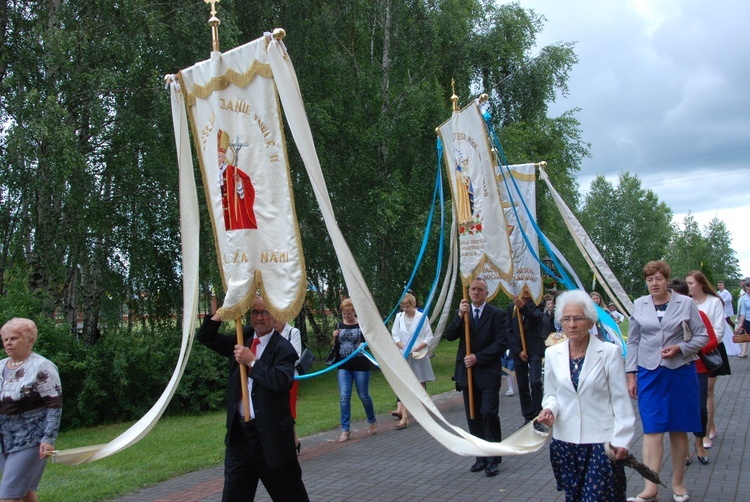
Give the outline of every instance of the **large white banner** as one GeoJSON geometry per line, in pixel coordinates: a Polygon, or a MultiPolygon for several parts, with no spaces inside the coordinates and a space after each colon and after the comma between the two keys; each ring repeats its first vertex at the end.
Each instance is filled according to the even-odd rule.
{"type": "MultiPolygon", "coordinates": [[[[482,116],[475,101],[459,112],[455,112],[451,118],[437,129],[444,146],[444,156],[448,179],[451,185],[454,211],[457,217],[460,255],[460,272],[463,284],[467,284],[476,277],[495,278],[495,284],[499,280],[513,280],[513,267],[508,227],[502,206],[500,193],[495,178],[495,164],[482,116]]],[[[497,286],[489,291],[491,299],[497,292],[497,286]]]]}
{"type": "Polygon", "coordinates": [[[488,276],[484,276],[492,288],[501,287],[508,296],[518,296],[524,288],[528,289],[536,304],[540,303],[543,293],[543,288],[539,263],[534,256],[538,256],[538,237],[528,214],[536,221],[536,165],[531,163],[497,167],[496,177],[510,234],[514,272],[511,280],[488,276]]]}
{"type": "Polygon", "coordinates": [[[306,284],[304,261],[294,205],[281,118],[273,75],[267,57],[267,38],[263,37],[225,53],[213,52],[211,58],[179,72],[179,81],[186,103],[209,206],[226,297],[218,313],[223,320],[237,319],[247,311],[257,291],[261,290],[269,310],[278,319],[289,319],[298,313],[304,299],[306,284]]]}
{"type": "MultiPolygon", "coordinates": [[[[536,433],[531,422],[499,443],[485,441],[448,422],[421,385],[396,346],[379,313],[367,285],[337,224],[310,130],[293,66],[282,41],[271,38],[270,32],[265,38],[268,42],[268,57],[288,122],[311,182],[315,196],[339,261],[349,294],[354,302],[362,329],[387,381],[415,418],[434,439],[456,454],[470,456],[504,456],[524,454],[539,451],[548,436],[536,433]]],[[[102,459],[136,443],[150,431],[166,408],[182,376],[192,342],[198,295],[198,215],[196,190],[192,174],[192,167],[184,102],[180,98],[184,88],[170,77],[174,126],[180,173],[181,222],[185,278],[185,320],[180,356],[171,381],[160,399],[145,416],[119,437],[106,444],[63,450],[54,457],[55,461],[72,465],[102,459]]],[[[266,222],[264,197],[268,197],[265,177],[248,168],[245,172],[253,183],[256,195],[254,210],[258,229],[239,228],[222,232],[262,230],[266,222]]],[[[201,130],[195,134],[206,143],[201,155],[205,184],[208,172],[206,159],[218,158],[222,137],[213,129],[201,130]]],[[[223,214],[223,207],[213,199],[214,229],[218,235],[225,221],[216,215],[217,210],[223,214]]],[[[267,296],[272,285],[263,268],[263,282],[267,296]]],[[[239,169],[245,167],[240,154],[240,162],[232,165],[239,169]]],[[[221,59],[228,55],[215,53],[211,57],[221,59]]],[[[219,72],[234,80],[237,75],[219,72]]],[[[256,49],[256,61],[264,61],[256,49]]],[[[246,220],[238,219],[238,224],[246,225],[246,220]]],[[[195,132],[195,115],[191,115],[195,132]]],[[[236,143],[245,143],[241,137],[236,143]]],[[[222,194],[216,188],[213,194],[222,194]]],[[[492,175],[487,180],[494,182],[492,175]]]]}

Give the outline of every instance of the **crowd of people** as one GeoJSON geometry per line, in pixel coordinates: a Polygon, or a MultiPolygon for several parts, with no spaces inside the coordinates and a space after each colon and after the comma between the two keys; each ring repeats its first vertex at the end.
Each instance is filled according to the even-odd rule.
{"type": "MultiPolygon", "coordinates": [[[[487,441],[502,441],[498,411],[501,377],[514,374],[517,392],[524,422],[535,421],[553,427],[549,458],[559,490],[565,492],[567,501],[624,500],[631,502],[654,502],[659,500],[658,485],[646,478],[642,491],[628,498],[622,459],[628,458],[633,441],[636,417],[631,399],[636,401],[643,430],[643,463],[655,473],[661,472],[665,432],[668,436],[672,465],[672,501],[681,502],[689,500],[684,478],[685,468],[695,459],[706,466],[710,461],[708,451],[716,434],[714,389],[717,377],[731,374],[728,356],[746,357],[748,347],[731,343],[732,297],[721,282],[718,293],[703,273],[693,270],[683,279],[671,279],[671,267],[664,261],[651,261],[644,267],[643,276],[649,294],[635,300],[629,321],[627,339],[627,358],[623,358],[621,347],[615,343],[601,316],[609,315],[617,325],[626,320],[613,303],[605,304],[599,292],[570,291],[543,298],[542,306],[535,303],[526,289],[503,312],[487,303],[487,283],[480,278],[470,282],[468,299],[463,299],[444,335],[447,341],[459,340],[453,379],[463,393],[469,432],[487,441]],[[471,418],[468,395],[475,395],[477,411],[471,418]],[[702,358],[712,354],[721,358],[709,368],[702,358]],[[690,432],[696,439],[691,454],[688,438],[690,432]]],[[[746,281],[738,306],[737,333],[750,331],[750,281],[746,281]]],[[[468,470],[494,476],[501,457],[477,458],[468,470]]]]}
{"type": "MultiPolygon", "coordinates": [[[[636,401],[643,430],[643,464],[660,473],[666,433],[672,465],[672,501],[689,501],[684,479],[686,464],[710,462],[709,450],[716,434],[714,390],[717,376],[730,375],[729,356],[747,357],[747,344],[733,344],[731,333],[750,332],[750,280],[742,282],[735,323],[733,297],[720,280],[715,290],[702,272],[693,270],[683,279],[671,277],[670,265],[663,261],[651,261],[642,272],[648,293],[635,301],[629,319],[626,359],[605,329],[601,315],[610,315],[617,325],[626,320],[612,302],[606,305],[600,293],[577,290],[545,296],[538,306],[526,288],[504,310],[489,304],[487,282],[479,277],[472,280],[443,336],[449,342],[458,341],[453,379],[463,397],[469,433],[493,443],[503,440],[499,413],[502,376],[508,380],[507,396],[518,395],[524,424],[534,421],[552,428],[550,461],[554,478],[567,501],[624,500],[631,502],[658,502],[658,485],[647,478],[640,493],[628,498],[623,459],[628,458],[634,440],[636,417],[631,399],[636,401]],[[719,353],[720,363],[704,363],[702,357],[719,353]],[[694,435],[693,457],[687,434],[694,435]]],[[[303,349],[300,330],[273,318],[261,297],[254,299],[249,325],[243,328],[244,343],[238,343],[238,334],[219,334],[220,317],[206,317],[196,336],[199,342],[229,359],[223,500],[253,500],[259,480],[274,500],[308,500],[297,457],[302,447],[295,430],[297,390],[297,365],[303,349]],[[246,376],[248,390],[241,389],[239,374],[246,376]]],[[[33,320],[13,318],[0,329],[7,358],[1,361],[0,437],[2,441],[0,499],[37,500],[36,493],[48,457],[52,454],[62,411],[61,383],[55,365],[32,350],[38,334],[33,320]]],[[[348,442],[351,432],[351,399],[354,386],[363,406],[370,436],[379,430],[369,387],[372,365],[360,347],[366,341],[350,298],[340,303],[341,320],[333,331],[332,363],[337,363],[340,412],[340,442],[348,442]]],[[[403,297],[391,331],[393,340],[423,388],[436,378],[428,355],[435,335],[411,291],[403,297]]],[[[468,470],[496,476],[502,457],[477,457],[468,470]]],[[[408,428],[410,413],[400,400],[392,414],[399,420],[395,429],[408,428]]]]}

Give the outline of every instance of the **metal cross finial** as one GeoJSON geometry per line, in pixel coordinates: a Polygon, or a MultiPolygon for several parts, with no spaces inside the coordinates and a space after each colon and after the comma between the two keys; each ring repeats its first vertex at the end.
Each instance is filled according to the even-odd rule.
{"type": "Polygon", "coordinates": [[[221,0],[204,0],[204,2],[211,5],[211,17],[208,22],[208,24],[212,30],[212,51],[219,51],[218,27],[220,24],[220,20],[216,16],[216,11],[215,4],[221,0]]]}
{"type": "Polygon", "coordinates": [[[210,4],[211,4],[211,15],[214,16],[215,16],[216,13],[215,4],[220,2],[220,0],[204,0],[205,3],[210,4]]]}
{"type": "Polygon", "coordinates": [[[236,136],[235,142],[231,143],[231,145],[235,152],[235,157],[234,161],[236,166],[240,165],[239,164],[239,153],[242,147],[250,146],[249,145],[249,143],[242,143],[240,140],[239,136],[236,136]]]}
{"type": "Polygon", "coordinates": [[[455,90],[455,80],[451,78],[451,83],[453,94],[451,97],[452,104],[452,108],[453,112],[457,112],[459,111],[458,104],[459,97],[456,95],[455,90]]]}

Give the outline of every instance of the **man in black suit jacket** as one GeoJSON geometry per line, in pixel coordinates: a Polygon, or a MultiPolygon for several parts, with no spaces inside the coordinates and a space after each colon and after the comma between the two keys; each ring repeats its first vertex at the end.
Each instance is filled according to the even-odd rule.
{"type": "Polygon", "coordinates": [[[528,289],[524,289],[519,297],[514,298],[514,302],[509,306],[507,312],[509,320],[507,337],[510,351],[514,359],[514,363],[522,413],[526,423],[535,419],[542,410],[543,387],[542,374],[542,360],[546,349],[545,340],[549,333],[543,333],[542,328],[543,314],[541,310],[534,302],[528,289]],[[519,315],[524,329],[524,336],[526,347],[524,352],[519,324],[519,315]]]}
{"type": "Polygon", "coordinates": [[[204,345],[229,359],[229,374],[224,487],[222,501],[229,502],[254,500],[259,478],[274,501],[309,501],[301,476],[301,470],[296,454],[293,428],[294,424],[289,407],[289,391],[292,385],[297,354],[293,346],[274,329],[274,320],[259,296],[251,305],[251,327],[243,328],[245,345],[237,345],[237,336],[217,333],[221,321],[215,314],[211,319],[206,318],[197,335],[198,340],[204,345]],[[250,421],[245,420],[241,393],[240,364],[246,365],[250,390],[250,421]],[[251,349],[257,339],[255,353],[251,349]]]}
{"type": "MultiPolygon", "coordinates": [[[[457,389],[463,391],[466,415],[470,434],[488,441],[500,442],[502,438],[499,414],[499,391],[501,384],[501,367],[500,360],[506,349],[506,314],[501,310],[486,303],[488,288],[484,279],[478,278],[472,281],[469,288],[470,304],[466,299],[462,299],[456,317],[446,330],[445,338],[450,341],[459,339],[454,377],[457,389]],[[472,367],[472,382],[475,407],[475,419],[470,418],[468,367],[472,367]],[[469,316],[470,342],[470,353],[466,352],[464,316],[467,312],[469,316]]],[[[484,470],[487,476],[495,476],[498,472],[497,464],[501,463],[502,457],[478,457],[469,471],[476,472],[484,470]]]]}

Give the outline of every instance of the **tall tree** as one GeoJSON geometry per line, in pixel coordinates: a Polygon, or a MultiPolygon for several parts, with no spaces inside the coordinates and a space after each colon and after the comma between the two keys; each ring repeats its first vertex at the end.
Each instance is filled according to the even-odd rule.
{"type": "Polygon", "coordinates": [[[672,212],[664,202],[660,202],[653,191],[643,188],[641,181],[636,175],[625,173],[620,175],[617,187],[600,175],[593,181],[581,212],[581,221],[604,258],[626,291],[633,296],[640,296],[644,292],[642,268],[650,260],[661,259],[665,257],[672,233],[671,222],[672,212]]]}
{"type": "Polygon", "coordinates": [[[733,249],[731,235],[723,221],[713,218],[702,230],[692,214],[688,213],[680,224],[674,224],[674,231],[667,258],[672,266],[674,276],[683,277],[692,270],[710,270],[714,281],[723,280],[728,282],[740,279],[739,262],[733,249]]]}
{"type": "Polygon", "coordinates": [[[701,232],[699,225],[692,214],[688,213],[680,224],[676,223],[673,226],[673,230],[671,242],[665,259],[670,263],[673,277],[677,277],[684,278],[690,271],[702,269],[702,264],[706,255],[707,243],[701,232]]]}
{"type": "MultiPolygon", "coordinates": [[[[168,105],[161,83],[162,75],[172,68],[182,49],[196,43],[185,33],[171,37],[168,27],[194,15],[189,8],[176,1],[157,4],[140,0],[125,2],[45,2],[5,1],[4,36],[10,50],[2,52],[3,70],[0,115],[3,131],[0,146],[2,177],[2,247],[0,254],[1,275],[25,269],[32,292],[42,298],[42,314],[50,316],[57,309],[75,326],[82,312],[85,335],[94,338],[103,309],[109,309],[110,321],[118,319],[127,298],[138,298],[144,313],[167,315],[176,310],[178,294],[176,190],[173,147],[168,105]]],[[[117,322],[107,323],[113,330],[117,322]]]]}
{"type": "MultiPolygon", "coordinates": [[[[152,323],[179,310],[179,247],[175,159],[168,99],[161,77],[209,57],[208,7],[203,1],[89,0],[50,1],[4,0],[0,17],[4,40],[0,60],[0,294],[7,292],[9,275],[22,275],[41,302],[43,314],[62,313],[74,326],[81,317],[85,336],[95,340],[100,324],[115,329],[123,313],[152,323]]],[[[567,197],[576,195],[574,174],[587,149],[573,111],[560,117],[547,117],[547,105],[564,86],[576,57],[569,43],[553,45],[531,56],[544,18],[515,4],[497,5],[489,0],[386,0],[345,2],[298,0],[259,0],[249,10],[244,2],[228,0],[219,4],[221,50],[228,50],[277,26],[287,29],[287,39],[338,221],[382,310],[394,305],[418,254],[437,173],[434,128],[450,117],[451,78],[456,80],[462,104],[487,91],[509,162],[548,159],[558,188],[567,197]]],[[[343,287],[340,271],[291,137],[287,133],[296,203],[310,281],[322,295],[325,307],[335,308],[343,287]]],[[[221,296],[209,220],[203,217],[201,282],[207,305],[213,292],[221,296]]],[[[437,258],[437,244],[428,250],[414,289],[424,299],[437,258]]]]}
{"type": "Polygon", "coordinates": [[[708,246],[705,260],[710,266],[714,273],[714,277],[717,281],[722,280],[726,282],[739,280],[741,276],[741,272],[737,253],[732,247],[732,237],[724,222],[715,216],[704,228],[704,235],[708,246]]]}

